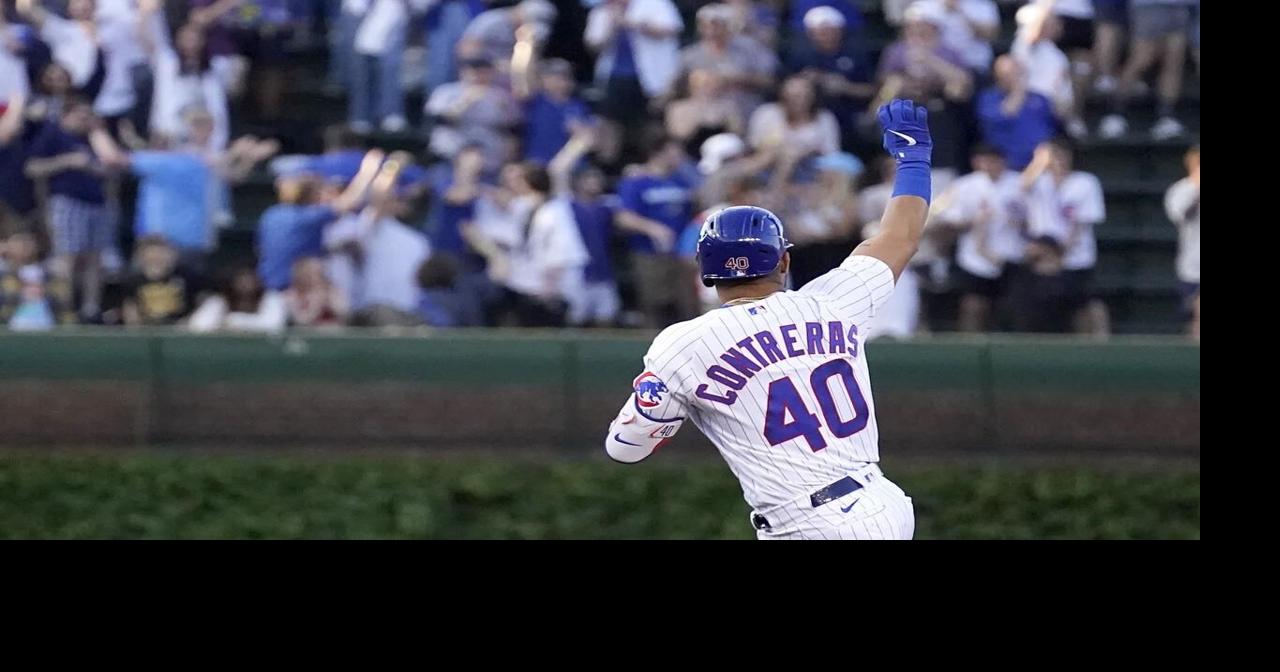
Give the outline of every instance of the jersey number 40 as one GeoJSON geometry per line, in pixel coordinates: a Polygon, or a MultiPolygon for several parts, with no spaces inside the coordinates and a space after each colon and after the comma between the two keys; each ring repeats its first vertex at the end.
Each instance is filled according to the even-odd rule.
{"type": "MultiPolygon", "coordinates": [[[[867,403],[855,379],[851,364],[846,359],[837,359],[817,367],[812,372],[809,381],[828,429],[836,438],[845,438],[865,429],[869,419],[867,403]],[[852,402],[855,417],[848,420],[842,419],[830,389],[833,376],[841,381],[852,402]]],[[[772,446],[803,436],[814,453],[827,447],[819,417],[807,406],[791,378],[787,377],[774,381],[770,385],[763,434],[772,446]]]]}

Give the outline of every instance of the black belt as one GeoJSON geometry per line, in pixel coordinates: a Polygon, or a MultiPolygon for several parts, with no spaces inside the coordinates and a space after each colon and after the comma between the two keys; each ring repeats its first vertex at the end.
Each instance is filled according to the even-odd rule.
{"type": "MultiPolygon", "coordinates": [[[[810,498],[811,506],[815,508],[845,496],[862,488],[862,484],[851,477],[846,476],[811,494],[810,498]]],[[[765,517],[759,514],[752,514],[752,525],[758,530],[770,528],[770,524],[765,517]]]]}

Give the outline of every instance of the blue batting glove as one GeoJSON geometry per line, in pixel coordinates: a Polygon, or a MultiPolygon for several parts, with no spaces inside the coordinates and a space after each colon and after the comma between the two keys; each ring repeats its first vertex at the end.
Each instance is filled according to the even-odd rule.
{"type": "Polygon", "coordinates": [[[911,162],[931,163],[932,141],[928,126],[928,114],[925,107],[916,105],[910,100],[895,99],[878,110],[878,118],[883,131],[883,145],[887,152],[901,164],[911,162]]]}

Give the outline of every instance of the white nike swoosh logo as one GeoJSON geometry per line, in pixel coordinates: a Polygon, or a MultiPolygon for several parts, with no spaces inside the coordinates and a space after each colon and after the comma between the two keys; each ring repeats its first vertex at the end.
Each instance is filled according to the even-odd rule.
{"type": "Polygon", "coordinates": [[[917,144],[917,140],[912,137],[899,132],[893,130],[887,131],[902,138],[908,142],[908,146],[913,146],[917,144]]]}

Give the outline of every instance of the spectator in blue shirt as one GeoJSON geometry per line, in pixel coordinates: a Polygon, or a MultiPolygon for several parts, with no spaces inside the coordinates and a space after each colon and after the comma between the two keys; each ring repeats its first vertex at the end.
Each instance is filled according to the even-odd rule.
{"type": "Polygon", "coordinates": [[[461,272],[475,272],[484,269],[484,259],[470,251],[464,232],[475,216],[475,209],[482,187],[484,156],[482,148],[477,145],[469,145],[464,147],[455,155],[451,166],[441,166],[442,170],[433,181],[432,190],[434,198],[429,220],[429,231],[434,251],[452,256],[461,264],[461,272]]]}
{"type": "Polygon", "coordinates": [[[1028,90],[1022,66],[1013,58],[1007,55],[997,58],[993,69],[997,83],[980,93],[975,103],[982,141],[999,149],[1010,169],[1021,170],[1029,164],[1037,146],[1056,135],[1057,123],[1051,101],[1041,95],[1028,90]]]}
{"type": "Polygon", "coordinates": [[[637,296],[648,327],[661,328],[672,323],[694,317],[697,310],[695,288],[691,283],[672,282],[672,278],[684,277],[682,260],[673,253],[674,241],[690,219],[692,196],[690,186],[676,175],[686,159],[682,144],[674,138],[665,137],[652,145],[649,159],[636,173],[622,180],[617,187],[620,203],[615,219],[617,226],[632,233],[630,239],[633,267],[637,283],[637,296]]]}
{"type": "Polygon", "coordinates": [[[822,95],[824,106],[834,114],[846,138],[854,132],[855,116],[875,94],[874,69],[868,55],[861,50],[846,30],[847,19],[833,7],[823,5],[810,9],[804,17],[805,40],[796,46],[788,60],[789,72],[802,75],[810,80],[822,95]]]}
{"type": "Polygon", "coordinates": [[[606,179],[602,171],[594,165],[588,165],[574,174],[572,195],[570,203],[579,232],[590,258],[583,270],[583,283],[577,296],[569,296],[569,324],[576,326],[610,327],[616,322],[621,306],[610,253],[614,226],[614,216],[618,205],[616,197],[605,193],[606,179]]]}
{"type": "Polygon", "coordinates": [[[25,165],[25,174],[30,179],[45,182],[48,194],[47,213],[54,258],[53,272],[61,278],[72,279],[79,287],[81,299],[80,313],[85,317],[95,318],[101,308],[101,253],[114,245],[116,230],[105,203],[104,176],[106,168],[91,149],[89,134],[95,118],[88,100],[74,96],[65,101],[60,120],[47,122],[34,140],[25,165]]]}
{"type": "Polygon", "coordinates": [[[280,291],[290,287],[293,263],[303,257],[324,255],[323,230],[341,215],[356,209],[361,202],[368,187],[381,165],[383,153],[375,149],[368,152],[355,179],[336,195],[333,183],[326,183],[309,174],[279,177],[276,184],[280,203],[268,208],[260,218],[257,239],[259,260],[257,272],[266,290],[280,291]]]}
{"type": "Polygon", "coordinates": [[[572,65],[563,59],[550,59],[540,62],[532,55],[534,43],[521,40],[516,47],[514,62],[513,85],[516,96],[523,102],[525,125],[523,156],[527,160],[545,167],[566,144],[571,134],[582,126],[594,123],[587,105],[574,95],[575,84],[572,65]]]}

